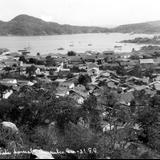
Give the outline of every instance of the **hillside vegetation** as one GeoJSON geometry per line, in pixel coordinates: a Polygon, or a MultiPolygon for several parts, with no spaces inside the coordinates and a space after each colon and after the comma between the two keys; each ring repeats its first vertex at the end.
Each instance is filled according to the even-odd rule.
{"type": "Polygon", "coordinates": [[[62,34],[66,34],[85,33],[95,33],[104,32],[108,32],[108,29],[106,28],[94,27],[89,27],[65,25],[61,25],[57,23],[51,22],[46,22],[38,18],[33,17],[26,15],[20,15],[11,20],[12,21],[6,22],[0,21],[0,35],[19,35],[23,36],[24,35],[49,35],[62,34]]]}

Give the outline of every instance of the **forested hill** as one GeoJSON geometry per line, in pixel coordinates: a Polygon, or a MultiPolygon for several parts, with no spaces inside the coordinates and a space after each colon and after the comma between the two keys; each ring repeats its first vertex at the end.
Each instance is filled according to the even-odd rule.
{"type": "Polygon", "coordinates": [[[41,19],[27,15],[23,14],[18,16],[7,22],[1,21],[0,22],[0,35],[12,35],[25,36],[44,35],[50,35],[69,34],[88,33],[107,33],[111,32],[126,33],[160,33],[160,21],[156,21],[143,23],[130,24],[126,25],[121,25],[117,27],[111,29],[103,27],[85,26],[62,25],[54,22],[47,22],[41,19]]]}
{"type": "Polygon", "coordinates": [[[106,28],[96,27],[76,26],[68,25],[61,25],[57,23],[52,22],[48,22],[44,21],[41,19],[26,15],[20,15],[10,20],[12,21],[6,22],[0,21],[0,35],[18,35],[22,36],[37,35],[48,35],[63,34],[67,34],[86,33],[102,33],[107,32],[110,30],[106,28]]]}
{"type": "Polygon", "coordinates": [[[114,32],[127,33],[149,33],[147,34],[156,33],[160,33],[160,21],[151,21],[153,22],[139,23],[125,25],[121,25],[111,30],[114,32]]]}

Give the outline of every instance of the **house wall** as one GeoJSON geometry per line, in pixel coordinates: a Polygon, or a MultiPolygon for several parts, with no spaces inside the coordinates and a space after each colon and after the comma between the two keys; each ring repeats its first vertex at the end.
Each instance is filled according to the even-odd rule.
{"type": "Polygon", "coordinates": [[[11,90],[3,94],[3,99],[7,99],[12,95],[13,91],[11,90]]]}

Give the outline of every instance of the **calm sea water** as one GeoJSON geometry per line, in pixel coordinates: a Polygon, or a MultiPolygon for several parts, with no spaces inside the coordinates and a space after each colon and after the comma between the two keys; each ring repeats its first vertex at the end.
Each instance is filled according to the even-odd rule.
{"type": "Polygon", "coordinates": [[[84,52],[90,50],[95,51],[99,51],[114,50],[118,52],[127,52],[132,50],[132,48],[138,49],[144,45],[128,44],[124,44],[116,43],[123,40],[124,40],[133,38],[141,36],[142,37],[149,37],[154,35],[136,34],[133,35],[129,34],[124,34],[116,33],[104,34],[98,33],[100,34],[85,34],[65,35],[45,36],[28,36],[24,37],[14,36],[7,37],[3,36],[0,37],[0,48],[7,48],[11,50],[9,51],[17,51],[26,47],[30,47],[31,49],[31,54],[35,55],[38,51],[42,54],[57,53],[66,53],[71,50],[78,52],[84,52]],[[115,45],[119,46],[120,45],[122,46],[122,50],[115,50],[114,47],[115,45]],[[59,48],[64,48],[64,50],[56,50],[59,48]]]}

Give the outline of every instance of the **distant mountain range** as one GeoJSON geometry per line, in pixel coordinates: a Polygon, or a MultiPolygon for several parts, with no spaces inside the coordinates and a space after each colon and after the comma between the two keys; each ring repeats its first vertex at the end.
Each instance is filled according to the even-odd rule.
{"type": "Polygon", "coordinates": [[[112,32],[128,33],[148,33],[146,34],[160,33],[160,21],[151,21],[153,22],[138,23],[133,24],[121,25],[117,27],[112,29],[112,32]]]}
{"type": "Polygon", "coordinates": [[[57,23],[52,22],[48,22],[41,20],[41,19],[26,15],[20,15],[11,20],[12,21],[6,22],[0,21],[0,35],[19,35],[23,36],[36,35],[49,35],[62,34],[66,34],[85,33],[100,33],[109,32],[109,29],[105,28],[97,27],[89,27],[65,25],[61,25],[57,23]]]}
{"type": "Polygon", "coordinates": [[[130,33],[160,33],[160,21],[158,21],[142,23],[133,24],[123,25],[113,28],[99,27],[79,26],[66,25],[62,25],[57,23],[51,22],[47,22],[41,19],[26,15],[23,14],[18,16],[7,22],[1,21],[0,22],[0,35],[15,35],[22,36],[41,35],[50,35],[69,34],[88,33],[107,33],[111,32],[130,33]]]}

